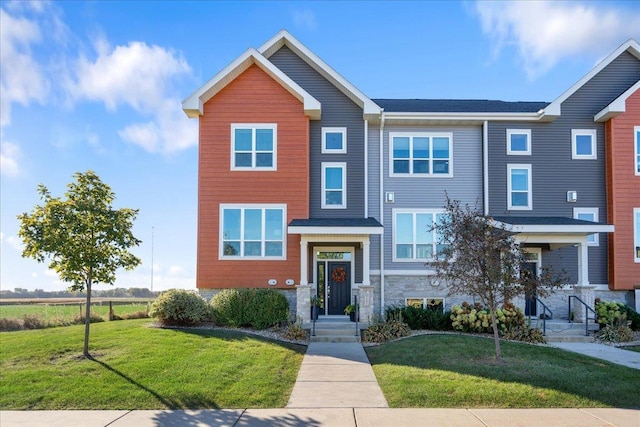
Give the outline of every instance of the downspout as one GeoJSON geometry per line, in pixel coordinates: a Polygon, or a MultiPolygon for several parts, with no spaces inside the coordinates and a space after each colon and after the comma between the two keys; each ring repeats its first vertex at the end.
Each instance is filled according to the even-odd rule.
{"type": "Polygon", "coordinates": [[[364,209],[364,218],[369,218],[368,211],[368,205],[369,201],[368,194],[368,180],[369,176],[368,171],[368,120],[364,120],[364,170],[365,174],[364,179],[364,198],[365,202],[364,209]]]}
{"type": "Polygon", "coordinates": [[[483,124],[483,193],[484,215],[489,215],[489,185],[488,178],[489,180],[488,151],[488,121],[485,120],[483,124]]]}
{"type": "Polygon", "coordinates": [[[384,171],[383,173],[384,165],[384,146],[383,142],[384,130],[384,109],[381,109],[380,119],[379,142],[379,188],[380,218],[380,222],[383,226],[383,232],[380,236],[380,273],[381,295],[381,303],[380,314],[384,315],[385,299],[385,283],[384,260],[384,190],[383,183],[384,171]]]}

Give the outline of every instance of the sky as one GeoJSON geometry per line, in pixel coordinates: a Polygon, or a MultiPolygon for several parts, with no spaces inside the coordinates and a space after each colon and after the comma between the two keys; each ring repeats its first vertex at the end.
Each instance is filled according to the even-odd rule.
{"type": "Polygon", "coordinates": [[[131,251],[143,261],[135,271],[119,271],[114,286],[195,289],[197,213],[197,120],[185,117],[180,102],[250,47],[259,47],[284,28],[370,98],[495,99],[510,101],[553,101],[591,69],[598,62],[631,37],[640,40],[640,3],[631,1],[525,1],[325,2],[87,1],[0,1],[0,290],[17,288],[59,290],[67,288],[45,264],[23,258],[17,217],[41,202],[35,189],[42,182],[55,197],[63,195],[75,172],[95,171],[117,196],[113,207],[140,209],[132,232],[143,243],[131,251]]]}

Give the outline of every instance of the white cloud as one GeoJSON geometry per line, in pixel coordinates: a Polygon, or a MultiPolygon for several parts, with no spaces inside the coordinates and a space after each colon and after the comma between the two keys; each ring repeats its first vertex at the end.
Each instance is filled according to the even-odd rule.
{"type": "Polygon", "coordinates": [[[49,91],[49,83],[45,77],[45,73],[34,57],[31,50],[32,45],[39,43],[42,39],[40,28],[36,22],[23,17],[12,16],[4,9],[0,8],[0,126],[10,125],[12,104],[17,103],[26,106],[33,101],[44,103],[49,91]]]}
{"type": "Polygon", "coordinates": [[[20,239],[15,236],[9,236],[5,239],[3,234],[3,243],[5,243],[10,247],[16,251],[20,252],[21,253],[23,249],[20,239]]]}
{"type": "Polygon", "coordinates": [[[17,145],[7,141],[2,141],[0,144],[0,174],[13,177],[18,175],[20,171],[19,162],[18,164],[21,153],[20,149],[17,145]]]}
{"type": "Polygon", "coordinates": [[[185,271],[183,267],[179,265],[171,265],[168,270],[167,273],[167,275],[172,276],[179,276],[185,273],[185,271]]]}
{"type": "Polygon", "coordinates": [[[562,57],[599,54],[612,50],[628,38],[637,37],[640,26],[640,13],[634,13],[592,3],[540,1],[517,1],[511,2],[477,1],[476,9],[481,21],[483,32],[491,37],[494,47],[494,51],[496,55],[507,46],[516,46],[528,77],[533,79],[545,73],[557,63],[562,57]]]}
{"type": "Polygon", "coordinates": [[[304,10],[300,11],[294,11],[293,16],[295,26],[302,29],[310,30],[314,30],[317,28],[317,24],[315,16],[313,12],[309,10],[304,10]]]}

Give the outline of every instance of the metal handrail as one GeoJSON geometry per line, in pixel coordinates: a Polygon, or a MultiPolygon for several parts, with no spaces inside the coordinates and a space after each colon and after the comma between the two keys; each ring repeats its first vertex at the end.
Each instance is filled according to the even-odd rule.
{"type": "MultiPolygon", "coordinates": [[[[594,314],[594,317],[592,318],[596,323],[597,319],[597,313],[582,300],[577,296],[573,295],[572,295],[568,297],[569,317],[569,322],[573,324],[573,320],[571,318],[571,299],[574,298],[580,302],[586,309],[594,314]]],[[[588,315],[588,311],[585,314],[585,336],[588,336],[588,332],[589,322],[590,319],[588,315]]]]}
{"type": "Polygon", "coordinates": [[[355,336],[358,336],[359,328],[358,330],[359,312],[358,296],[356,295],[354,295],[355,311],[355,336]]]}
{"type": "MultiPolygon", "coordinates": [[[[549,315],[549,319],[553,319],[553,312],[549,309],[547,305],[542,302],[538,297],[534,297],[537,303],[538,303],[543,307],[543,311],[542,316],[538,316],[541,317],[543,321],[543,335],[546,335],[546,319],[547,321],[546,314],[548,311],[549,315]]],[[[529,318],[531,317],[529,314],[529,318]]]]}

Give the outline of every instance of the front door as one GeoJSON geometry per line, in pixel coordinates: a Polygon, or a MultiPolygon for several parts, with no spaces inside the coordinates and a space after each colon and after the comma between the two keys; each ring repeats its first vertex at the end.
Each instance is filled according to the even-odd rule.
{"type": "MultiPolygon", "coordinates": [[[[537,316],[537,302],[536,297],[537,295],[533,292],[525,295],[525,316],[537,316]]],[[[537,275],[537,262],[525,262],[522,267],[521,274],[529,274],[534,276],[537,275]]]]}
{"type": "Polygon", "coordinates": [[[350,304],[351,290],[351,278],[350,274],[351,262],[327,261],[326,288],[327,315],[344,315],[344,309],[350,304]]]}

